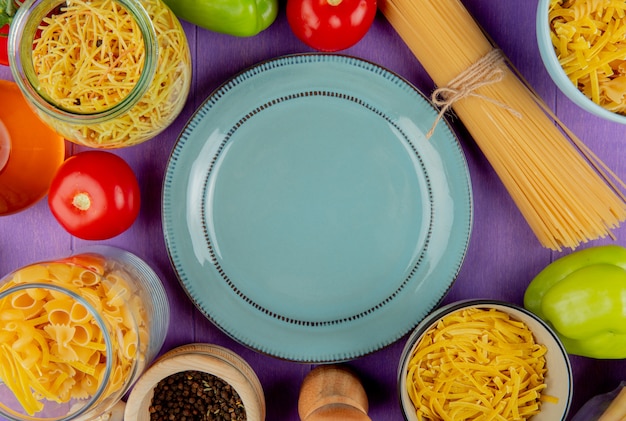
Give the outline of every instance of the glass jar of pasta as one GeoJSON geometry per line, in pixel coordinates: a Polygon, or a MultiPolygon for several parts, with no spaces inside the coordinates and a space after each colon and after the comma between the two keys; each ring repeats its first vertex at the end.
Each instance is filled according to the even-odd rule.
{"type": "Polygon", "coordinates": [[[42,120],[67,139],[75,143],[95,148],[121,148],[141,143],[154,137],[171,124],[181,111],[188,96],[191,78],[191,58],[186,36],[178,19],[161,0],[27,0],[19,9],[12,24],[9,39],[9,60],[14,78],[27,100],[42,120]]]}
{"type": "Polygon", "coordinates": [[[32,264],[12,272],[0,281],[0,419],[18,420],[92,420],[109,412],[118,402],[157,354],[164,342],[169,322],[169,306],[165,291],[158,276],[143,260],[128,252],[108,246],[99,246],[69,257],[32,264]]]}

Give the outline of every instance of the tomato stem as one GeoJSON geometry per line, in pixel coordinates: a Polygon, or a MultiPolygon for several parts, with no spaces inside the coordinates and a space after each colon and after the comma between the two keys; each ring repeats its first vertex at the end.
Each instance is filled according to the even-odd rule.
{"type": "Polygon", "coordinates": [[[88,193],[84,192],[80,192],[80,193],[75,194],[72,201],[72,205],[81,211],[86,211],[90,208],[91,204],[91,199],[88,193]]]}
{"type": "Polygon", "coordinates": [[[341,0],[327,0],[327,3],[332,6],[337,6],[343,1],[341,0]]]}

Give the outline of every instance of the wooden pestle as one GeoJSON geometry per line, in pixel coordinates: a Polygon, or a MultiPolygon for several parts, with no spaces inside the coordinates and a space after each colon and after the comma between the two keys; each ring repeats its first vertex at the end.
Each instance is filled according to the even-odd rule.
{"type": "Polygon", "coordinates": [[[298,403],[298,410],[301,421],[372,421],[367,414],[368,408],[368,401],[366,393],[358,377],[348,368],[337,365],[323,365],[315,368],[306,376],[301,387],[298,403]]]}

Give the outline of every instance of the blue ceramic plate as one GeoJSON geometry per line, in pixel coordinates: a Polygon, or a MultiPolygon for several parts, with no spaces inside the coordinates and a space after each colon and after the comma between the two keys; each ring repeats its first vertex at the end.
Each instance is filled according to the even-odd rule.
{"type": "Polygon", "coordinates": [[[166,171],[163,198],[163,219],[166,244],[174,269],[192,301],[212,322],[236,340],[260,352],[288,360],[307,362],[334,362],[355,358],[382,348],[406,334],[439,303],[455,279],[466,252],[472,223],[471,185],[462,148],[444,121],[429,140],[425,136],[438,114],[422,94],[398,76],[370,62],[340,55],[307,54],[283,57],[258,64],[227,82],[206,100],[187,125],[173,149],[166,171]]]}

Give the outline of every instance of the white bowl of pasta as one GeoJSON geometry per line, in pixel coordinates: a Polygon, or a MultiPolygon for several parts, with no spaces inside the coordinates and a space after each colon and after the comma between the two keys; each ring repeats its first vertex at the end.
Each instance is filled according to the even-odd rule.
{"type": "Polygon", "coordinates": [[[565,421],[571,403],[572,391],[572,373],[567,353],[556,335],[544,322],[523,308],[504,302],[488,300],[467,300],[453,303],[440,308],[421,322],[409,337],[401,356],[398,371],[398,392],[403,413],[406,421],[446,419],[454,420],[477,419],[484,414],[498,414],[503,417],[494,419],[531,419],[535,421],[565,421]]]}
{"type": "Polygon", "coordinates": [[[586,0],[539,0],[536,16],[536,35],[541,58],[548,73],[559,89],[572,101],[587,112],[611,121],[626,124],[626,59],[626,40],[616,32],[611,41],[607,42],[606,38],[611,36],[610,28],[622,27],[626,19],[609,9],[610,4],[598,3],[598,7],[590,8],[586,0]],[[610,21],[589,29],[589,25],[606,19],[610,21]]]}

